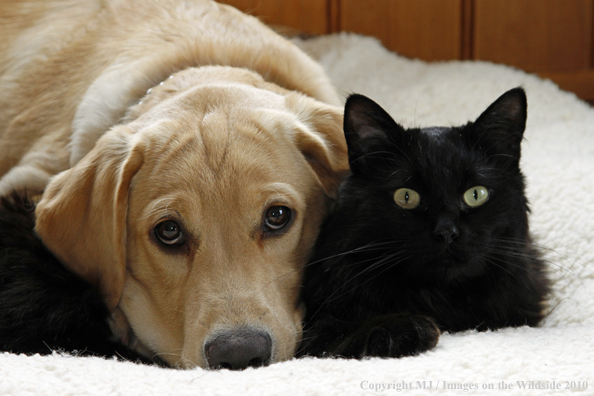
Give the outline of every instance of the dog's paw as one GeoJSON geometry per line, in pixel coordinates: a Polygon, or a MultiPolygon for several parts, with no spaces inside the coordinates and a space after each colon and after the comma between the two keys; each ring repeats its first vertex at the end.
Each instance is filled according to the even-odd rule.
{"type": "Polygon", "coordinates": [[[379,316],[368,321],[352,335],[342,342],[339,353],[344,356],[357,358],[370,357],[397,357],[412,356],[431,349],[436,346],[440,335],[439,327],[429,318],[424,316],[398,315],[379,316]]]}

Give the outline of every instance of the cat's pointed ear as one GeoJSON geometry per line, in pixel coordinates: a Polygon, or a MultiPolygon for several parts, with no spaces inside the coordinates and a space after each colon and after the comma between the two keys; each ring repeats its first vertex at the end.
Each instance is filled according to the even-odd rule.
{"type": "Polygon", "coordinates": [[[486,151],[489,156],[501,163],[518,167],[521,151],[520,147],[526,125],[527,111],[527,101],[525,91],[520,87],[508,91],[501,96],[484,111],[474,123],[472,130],[473,137],[477,146],[486,151]]]}
{"type": "Polygon", "coordinates": [[[370,163],[378,163],[386,158],[393,147],[398,134],[404,133],[404,128],[397,124],[385,110],[374,101],[360,94],[353,94],[348,97],[345,105],[344,122],[344,131],[348,149],[349,163],[353,173],[357,174],[368,168],[370,163]]]}

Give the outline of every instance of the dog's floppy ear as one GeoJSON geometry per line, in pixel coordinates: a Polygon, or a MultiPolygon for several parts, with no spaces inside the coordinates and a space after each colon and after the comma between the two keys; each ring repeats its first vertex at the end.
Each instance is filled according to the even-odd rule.
{"type": "Polygon", "coordinates": [[[64,265],[82,278],[98,288],[110,310],[115,309],[121,297],[125,278],[126,264],[126,218],[130,183],[132,178],[141,166],[144,158],[143,144],[135,141],[133,132],[125,126],[119,126],[106,133],[86,156],[72,168],[61,173],[51,180],[36,209],[36,230],[47,247],[61,260],[64,265]]]}
{"type": "Polygon", "coordinates": [[[347,148],[342,129],[343,121],[343,109],[326,104],[300,95],[292,95],[287,97],[287,103],[292,110],[296,112],[298,117],[305,127],[298,129],[295,138],[297,146],[316,174],[327,196],[336,200],[339,185],[349,172],[347,148]]]}

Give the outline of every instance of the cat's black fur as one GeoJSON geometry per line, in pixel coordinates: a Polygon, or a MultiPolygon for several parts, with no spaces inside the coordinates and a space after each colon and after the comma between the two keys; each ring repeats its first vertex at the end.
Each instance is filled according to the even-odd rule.
{"type": "Polygon", "coordinates": [[[476,121],[460,127],[450,127],[403,129],[376,103],[361,95],[351,95],[346,102],[344,126],[352,174],[342,185],[336,210],[323,227],[312,262],[306,270],[302,296],[306,306],[305,332],[299,355],[360,357],[367,356],[399,356],[412,355],[431,348],[437,343],[440,331],[484,330],[527,325],[535,327],[543,317],[544,302],[549,289],[544,264],[531,241],[528,224],[528,207],[523,176],[519,167],[520,147],[526,123],[527,105],[524,89],[516,88],[502,95],[476,121]],[[392,194],[401,187],[419,192],[421,204],[413,209],[405,209],[396,204],[392,194]],[[488,201],[480,206],[471,208],[463,199],[464,192],[476,186],[485,186],[490,192],[488,201]]]}
{"type": "Polygon", "coordinates": [[[109,313],[98,292],[91,286],[66,269],[43,244],[35,232],[34,206],[27,198],[14,194],[9,197],[0,197],[0,351],[29,354],[49,354],[56,350],[75,354],[81,356],[115,356],[121,359],[155,364],[114,340],[108,323],[109,313]]]}

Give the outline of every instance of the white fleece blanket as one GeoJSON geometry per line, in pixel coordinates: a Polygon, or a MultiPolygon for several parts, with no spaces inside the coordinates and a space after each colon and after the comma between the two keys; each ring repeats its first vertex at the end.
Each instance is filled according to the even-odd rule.
{"type": "Polygon", "coordinates": [[[521,85],[526,89],[529,103],[528,124],[523,149],[522,167],[527,178],[528,194],[532,206],[531,229],[550,264],[550,275],[554,283],[554,294],[550,301],[550,314],[539,328],[520,328],[481,333],[472,331],[456,334],[444,334],[435,350],[416,357],[397,359],[371,359],[362,361],[303,359],[240,372],[200,370],[178,371],[96,358],[77,358],[58,355],[26,357],[7,353],[0,354],[0,395],[344,395],[409,394],[445,395],[454,394],[549,395],[580,391],[584,394],[594,393],[594,110],[571,94],[561,91],[552,83],[508,67],[478,62],[427,63],[403,58],[387,51],[373,38],[342,34],[296,42],[323,64],[341,93],[358,92],[372,97],[405,126],[457,125],[474,119],[505,90],[521,85]]]}

